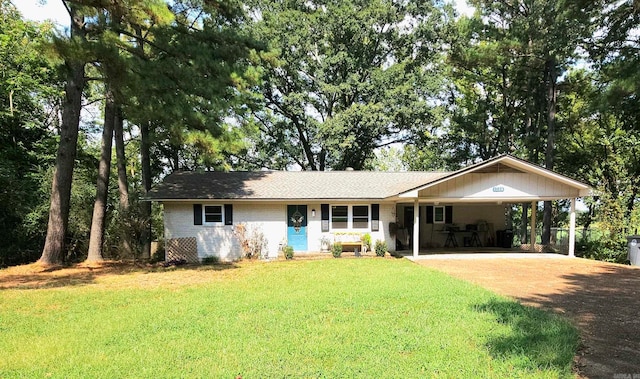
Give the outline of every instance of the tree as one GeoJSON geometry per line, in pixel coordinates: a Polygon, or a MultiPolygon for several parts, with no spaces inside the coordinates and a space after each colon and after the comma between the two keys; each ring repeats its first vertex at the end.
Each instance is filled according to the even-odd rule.
{"type": "Polygon", "coordinates": [[[435,24],[443,19],[442,11],[429,2],[401,3],[385,0],[359,1],[255,2],[251,4],[251,13],[256,15],[253,26],[258,37],[268,43],[270,53],[263,55],[263,81],[256,91],[256,104],[240,120],[246,128],[253,131],[255,147],[244,159],[254,167],[286,168],[294,165],[306,170],[342,169],[346,167],[361,169],[377,148],[396,142],[408,140],[419,128],[430,123],[432,118],[430,100],[438,89],[437,54],[438,28],[435,24]]]}
{"type": "MultiPolygon", "coordinates": [[[[244,19],[241,4],[234,1],[173,1],[171,8],[175,18],[171,24],[154,26],[148,30],[136,25],[131,31],[123,32],[134,40],[129,62],[131,70],[126,96],[130,101],[123,105],[123,111],[128,120],[140,127],[140,149],[142,178],[141,182],[143,194],[150,190],[153,180],[168,169],[157,164],[163,161],[169,162],[168,170],[213,168],[229,169],[228,156],[243,147],[237,128],[225,125],[223,121],[238,104],[239,93],[251,83],[253,75],[249,59],[252,49],[259,47],[242,25],[244,19]]],[[[149,255],[151,232],[151,204],[145,201],[142,208],[145,225],[142,236],[143,244],[143,259],[149,255]]]]}
{"type": "Polygon", "coordinates": [[[76,154],[80,113],[82,106],[82,94],[86,80],[84,71],[86,62],[82,52],[86,43],[86,33],[84,19],[84,10],[76,4],[71,2],[65,3],[71,19],[70,36],[68,41],[57,40],[61,51],[70,53],[65,56],[63,65],[66,79],[64,100],[62,104],[62,121],[60,129],[60,139],[56,159],[55,170],[52,184],[49,216],[46,239],[39,262],[45,265],[54,265],[60,263],[65,245],[65,240],[68,224],[70,200],[74,163],[76,154]]]}
{"type": "MultiPolygon", "coordinates": [[[[428,146],[443,144],[451,166],[470,163],[479,158],[485,159],[504,153],[515,154],[554,170],[555,163],[557,128],[557,98],[560,86],[559,79],[577,56],[578,48],[596,30],[592,20],[599,10],[598,2],[574,2],[539,0],[521,0],[505,2],[491,2],[478,0],[470,2],[477,10],[472,18],[460,17],[456,23],[457,33],[453,35],[449,57],[451,80],[450,101],[452,114],[450,124],[434,138],[426,139],[428,146]]],[[[552,215],[551,202],[545,202],[544,207],[542,244],[549,244],[552,215]]]]}
{"type": "Polygon", "coordinates": [[[0,232],[9,237],[0,247],[0,267],[12,264],[18,264],[38,259],[41,247],[41,232],[45,220],[33,216],[33,210],[39,207],[44,200],[37,189],[44,178],[47,167],[53,159],[51,148],[55,141],[51,131],[57,128],[57,118],[51,116],[58,104],[60,88],[54,63],[47,57],[48,45],[52,37],[52,25],[31,23],[24,20],[10,1],[0,1],[0,189],[0,232]]]}

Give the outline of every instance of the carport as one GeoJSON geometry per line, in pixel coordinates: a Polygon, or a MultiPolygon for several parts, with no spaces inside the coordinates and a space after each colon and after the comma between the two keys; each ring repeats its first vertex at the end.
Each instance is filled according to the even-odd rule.
{"type": "MultiPolygon", "coordinates": [[[[399,194],[397,203],[405,210],[413,208],[409,215],[413,220],[412,236],[420,236],[411,240],[412,256],[417,257],[421,248],[425,246],[429,250],[428,228],[431,227],[431,242],[436,232],[446,237],[451,245],[451,234],[455,240],[456,229],[436,229],[459,222],[469,222],[472,212],[479,213],[492,220],[497,220],[505,205],[510,204],[531,203],[531,209],[536,209],[538,202],[566,199],[570,200],[569,231],[569,256],[574,256],[575,242],[576,202],[577,198],[591,195],[592,189],[589,185],[509,155],[503,155],[465,168],[431,182],[399,194]]],[[[530,250],[535,252],[536,228],[532,226],[530,250]]],[[[530,225],[536,226],[536,211],[531,211],[530,225]]],[[[471,238],[476,238],[473,228],[464,228],[464,232],[470,233],[471,238]]],[[[487,229],[482,231],[489,235],[496,230],[487,229]]],[[[407,220],[407,213],[403,213],[403,217],[407,220]]]]}

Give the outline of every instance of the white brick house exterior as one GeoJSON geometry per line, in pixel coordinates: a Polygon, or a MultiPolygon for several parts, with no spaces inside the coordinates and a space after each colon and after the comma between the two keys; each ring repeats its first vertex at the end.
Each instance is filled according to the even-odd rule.
{"type": "MultiPolygon", "coordinates": [[[[164,208],[164,231],[166,240],[185,239],[195,243],[197,258],[216,257],[224,261],[238,260],[242,252],[233,230],[237,224],[245,224],[248,229],[258,229],[266,236],[268,257],[276,258],[282,244],[296,244],[298,251],[316,252],[321,250],[321,238],[332,240],[335,234],[346,233],[370,234],[372,242],[385,241],[390,251],[403,242],[390,231],[391,224],[405,228],[402,232],[419,238],[407,238],[403,246],[417,256],[419,249],[444,244],[443,225],[490,225],[500,228],[504,218],[505,204],[561,199],[572,199],[571,234],[575,239],[575,198],[591,194],[590,186],[511,156],[504,155],[454,172],[408,172],[398,173],[351,171],[307,172],[179,172],[170,175],[150,192],[149,200],[161,202],[164,208]]],[[[492,240],[485,232],[479,244],[492,240]]],[[[535,211],[531,215],[535,224],[535,211]]]]}

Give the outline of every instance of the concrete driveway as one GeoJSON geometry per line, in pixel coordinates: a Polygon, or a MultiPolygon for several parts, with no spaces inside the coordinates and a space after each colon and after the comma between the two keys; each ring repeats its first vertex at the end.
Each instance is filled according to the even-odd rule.
{"type": "Polygon", "coordinates": [[[445,272],[451,275],[474,283],[500,294],[512,297],[524,304],[555,311],[569,318],[580,330],[582,345],[575,360],[578,373],[582,376],[592,378],[640,378],[640,268],[551,254],[521,254],[512,255],[494,254],[453,254],[442,256],[422,256],[415,259],[416,263],[445,272]]]}

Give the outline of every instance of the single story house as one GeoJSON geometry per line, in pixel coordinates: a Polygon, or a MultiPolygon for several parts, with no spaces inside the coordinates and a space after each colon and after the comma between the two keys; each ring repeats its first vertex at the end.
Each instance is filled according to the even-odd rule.
{"type": "MultiPolygon", "coordinates": [[[[563,199],[571,199],[569,254],[573,256],[575,237],[575,198],[591,195],[591,189],[589,185],[509,155],[502,155],[452,172],[285,171],[233,172],[176,172],[169,175],[149,192],[149,199],[163,203],[165,240],[167,251],[193,261],[212,256],[224,261],[238,259],[241,251],[234,229],[237,224],[244,224],[248,229],[259,230],[266,236],[268,257],[276,257],[284,244],[292,246],[296,252],[321,252],[323,241],[341,241],[356,248],[361,235],[369,233],[372,241],[384,240],[391,252],[397,249],[410,250],[416,257],[420,251],[438,247],[477,246],[501,246],[505,237],[505,207],[511,204],[563,199]]],[[[535,212],[531,212],[531,225],[535,225],[535,212]]],[[[531,241],[535,241],[535,228],[531,228],[531,241]]]]}

